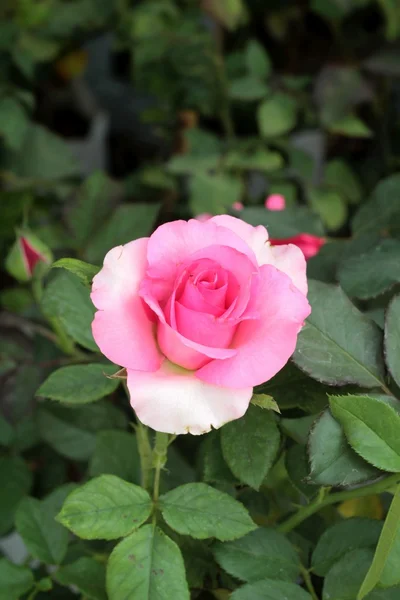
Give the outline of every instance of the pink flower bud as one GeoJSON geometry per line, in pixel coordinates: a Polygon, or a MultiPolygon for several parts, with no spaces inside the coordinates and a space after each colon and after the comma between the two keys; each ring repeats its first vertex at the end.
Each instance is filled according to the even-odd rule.
{"type": "Polygon", "coordinates": [[[6,259],[5,266],[10,275],[19,281],[24,282],[28,281],[32,278],[34,270],[38,262],[42,261],[48,264],[52,263],[52,255],[50,249],[35,235],[28,230],[17,231],[17,238],[6,259]]]}
{"type": "Polygon", "coordinates": [[[238,201],[232,204],[232,209],[236,211],[240,211],[244,209],[244,204],[238,201]]]}
{"type": "Polygon", "coordinates": [[[212,218],[212,215],[208,213],[201,213],[195,217],[196,219],[197,220],[201,222],[205,222],[212,218]]]}
{"type": "Polygon", "coordinates": [[[268,196],[265,201],[265,208],[272,211],[281,211],[285,209],[286,207],[286,202],[284,197],[280,194],[273,194],[269,196],[268,196]]]}

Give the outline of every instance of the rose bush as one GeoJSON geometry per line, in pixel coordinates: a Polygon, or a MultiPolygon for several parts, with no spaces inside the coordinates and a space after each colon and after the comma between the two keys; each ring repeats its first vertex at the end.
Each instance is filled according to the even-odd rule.
{"type": "Polygon", "coordinates": [[[92,327],[94,337],[102,353],[115,363],[127,369],[127,381],[132,405],[140,421],[156,430],[175,434],[186,433],[201,434],[243,416],[252,396],[253,387],[270,379],[285,365],[294,351],[298,333],[310,311],[307,299],[306,263],[303,253],[293,244],[273,247],[263,226],[253,227],[234,217],[222,215],[203,222],[195,220],[171,222],[161,226],[148,238],[142,238],[110,250],[105,258],[103,269],[94,277],[91,298],[97,309],[92,327]]]}

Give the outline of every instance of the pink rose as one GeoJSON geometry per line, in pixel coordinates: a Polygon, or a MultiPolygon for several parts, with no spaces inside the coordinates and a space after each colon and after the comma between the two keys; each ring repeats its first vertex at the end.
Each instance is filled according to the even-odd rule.
{"type": "Polygon", "coordinates": [[[283,239],[270,239],[271,243],[275,246],[280,246],[288,244],[293,244],[299,248],[300,248],[304,255],[307,260],[318,254],[321,248],[325,243],[325,239],[311,234],[306,233],[302,233],[295,236],[283,239]]]}
{"type": "Polygon", "coordinates": [[[155,430],[177,434],[186,433],[201,434],[240,417],[245,413],[252,395],[253,387],[270,379],[285,365],[295,349],[297,335],[310,311],[307,299],[306,265],[303,253],[294,245],[273,247],[267,242],[268,235],[264,226],[253,227],[234,217],[221,215],[202,222],[196,220],[171,222],[161,226],[148,238],[142,238],[110,250],[105,258],[103,268],[94,279],[91,297],[97,309],[92,327],[94,337],[102,352],[113,362],[127,368],[127,381],[132,405],[141,421],[155,430]]]}
{"type": "Polygon", "coordinates": [[[273,211],[281,211],[285,209],[286,207],[286,202],[285,197],[279,194],[271,194],[271,195],[267,197],[264,204],[266,209],[273,211]]]}

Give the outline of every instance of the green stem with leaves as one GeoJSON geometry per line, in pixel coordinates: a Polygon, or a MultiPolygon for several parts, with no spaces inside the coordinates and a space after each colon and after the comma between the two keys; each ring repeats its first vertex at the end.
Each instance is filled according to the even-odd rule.
{"type": "Polygon", "coordinates": [[[137,444],[140,459],[141,469],[141,485],[144,489],[149,490],[151,485],[152,459],[152,451],[149,439],[149,435],[148,428],[139,421],[135,427],[137,444]]]}
{"type": "Polygon", "coordinates": [[[286,533],[290,532],[308,518],[320,510],[330,505],[348,500],[382,493],[388,490],[394,486],[400,483],[400,474],[396,473],[378,481],[365,486],[350,490],[333,493],[327,495],[323,497],[319,496],[314,501],[307,505],[302,507],[295,513],[277,527],[281,532],[286,533]]]}
{"type": "Polygon", "coordinates": [[[310,594],[313,600],[319,600],[318,596],[313,585],[309,570],[301,564],[300,566],[300,570],[306,587],[310,594]]]}

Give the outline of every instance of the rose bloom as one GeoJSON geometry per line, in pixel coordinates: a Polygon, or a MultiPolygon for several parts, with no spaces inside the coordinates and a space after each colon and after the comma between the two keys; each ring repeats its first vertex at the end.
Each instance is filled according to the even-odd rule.
{"type": "Polygon", "coordinates": [[[113,362],[127,369],[127,382],[132,406],[141,422],[158,431],[179,434],[183,433],[202,434],[240,417],[246,412],[255,386],[269,380],[285,365],[295,349],[297,335],[311,310],[307,300],[306,262],[303,253],[294,244],[273,247],[269,244],[267,231],[263,226],[253,227],[234,217],[221,215],[202,222],[195,220],[170,222],[161,226],[148,238],[142,238],[112,249],[106,254],[103,269],[94,277],[91,298],[97,309],[92,327],[94,337],[102,353],[113,362]]]}

